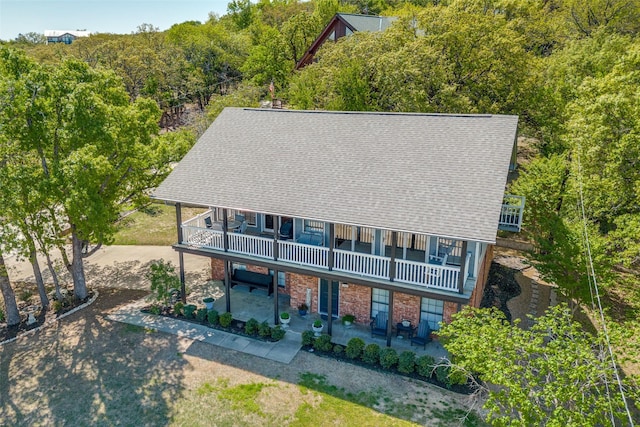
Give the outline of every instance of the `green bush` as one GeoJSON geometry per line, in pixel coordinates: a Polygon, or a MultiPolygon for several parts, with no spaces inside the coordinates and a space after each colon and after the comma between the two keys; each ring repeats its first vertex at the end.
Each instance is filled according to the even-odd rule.
{"type": "Polygon", "coordinates": [[[174,315],[181,315],[183,314],[184,304],[181,302],[176,302],[173,307],[173,311],[174,315]]]}
{"type": "Polygon", "coordinates": [[[435,363],[435,359],[429,355],[424,355],[419,357],[416,361],[416,369],[418,374],[426,378],[430,378],[433,372],[434,367],[435,363]]]}
{"type": "Polygon", "coordinates": [[[415,364],[416,354],[411,351],[404,351],[399,355],[398,366],[398,371],[402,373],[409,374],[415,372],[415,364]]]}
{"type": "Polygon", "coordinates": [[[209,324],[214,326],[218,324],[219,322],[219,315],[218,311],[214,310],[210,310],[207,314],[207,319],[209,324]]]}
{"type": "Polygon", "coordinates": [[[370,364],[379,364],[380,345],[373,343],[366,346],[362,356],[362,360],[370,364]]]}
{"type": "Polygon", "coordinates": [[[151,314],[158,315],[161,313],[161,307],[155,304],[151,306],[149,310],[151,314]]]}
{"type": "Polygon", "coordinates": [[[438,365],[435,369],[435,371],[436,379],[440,382],[444,384],[448,387],[450,386],[449,378],[450,368],[449,366],[445,365],[438,365]]]}
{"type": "Polygon", "coordinates": [[[277,327],[271,328],[271,338],[277,341],[283,339],[286,333],[286,331],[279,325],[275,326],[277,327]]]}
{"type": "Polygon", "coordinates": [[[205,308],[201,308],[196,311],[196,320],[200,322],[204,322],[207,318],[207,314],[208,310],[205,308]]]}
{"type": "Polygon", "coordinates": [[[188,304],[183,307],[184,315],[187,318],[193,318],[195,311],[197,308],[195,305],[191,304],[188,304]]]}
{"type": "Polygon", "coordinates": [[[219,322],[222,327],[227,328],[230,326],[233,319],[232,314],[231,312],[226,312],[219,316],[219,322]]]}
{"type": "Polygon", "coordinates": [[[309,330],[304,330],[301,335],[302,339],[302,345],[305,346],[310,346],[313,344],[314,340],[314,332],[309,330]]]}
{"type": "Polygon", "coordinates": [[[267,337],[271,336],[271,329],[266,320],[259,324],[258,331],[259,336],[263,337],[267,337]]]}
{"type": "Polygon", "coordinates": [[[180,287],[180,280],[171,262],[166,262],[163,260],[153,262],[150,266],[150,271],[145,276],[151,283],[150,288],[155,299],[158,302],[165,306],[169,306],[170,294],[170,289],[180,287]]]}
{"type": "Polygon", "coordinates": [[[328,352],[332,351],[333,345],[331,342],[331,336],[326,334],[322,334],[321,336],[317,337],[313,344],[314,349],[321,351],[328,352]]]}
{"type": "Polygon", "coordinates": [[[346,351],[346,355],[351,359],[357,359],[361,357],[363,350],[365,346],[365,341],[360,338],[355,337],[351,338],[347,344],[346,351]]]}
{"type": "Polygon", "coordinates": [[[344,352],[344,348],[342,345],[338,344],[337,344],[333,346],[333,353],[337,355],[339,355],[343,353],[344,352]]]}
{"type": "Polygon", "coordinates": [[[259,324],[257,320],[253,318],[251,318],[246,322],[245,327],[245,333],[248,335],[257,335],[259,326],[259,324]]]}
{"type": "Polygon", "coordinates": [[[380,365],[385,369],[390,369],[398,363],[398,355],[395,349],[388,347],[384,347],[380,352],[380,365]]]}
{"type": "MultiPolygon", "coordinates": [[[[54,312],[58,313],[63,309],[64,305],[63,301],[58,300],[54,300],[56,301],[53,301],[52,308],[54,312]]],[[[4,316],[4,313],[1,315],[4,316]]]]}

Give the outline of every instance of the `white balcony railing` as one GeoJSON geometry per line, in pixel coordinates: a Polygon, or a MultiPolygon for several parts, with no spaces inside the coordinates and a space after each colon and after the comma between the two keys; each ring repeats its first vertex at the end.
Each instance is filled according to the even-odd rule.
{"type": "Polygon", "coordinates": [[[396,260],[396,281],[419,285],[451,291],[458,292],[458,281],[460,270],[458,267],[435,265],[406,260],[396,260]]]}
{"type": "Polygon", "coordinates": [[[334,270],[380,278],[389,278],[389,267],[390,259],[385,257],[336,249],[334,252],[334,270]]]}
{"type": "Polygon", "coordinates": [[[501,230],[514,231],[521,231],[522,219],[525,202],[525,196],[505,195],[499,221],[499,227],[501,230]]]}
{"type": "Polygon", "coordinates": [[[273,258],[273,239],[238,233],[227,233],[229,240],[229,251],[232,252],[241,253],[263,258],[273,258]]]}
{"type": "MultiPolygon", "coordinates": [[[[444,266],[400,259],[396,259],[396,270],[395,281],[410,284],[454,292],[458,292],[458,280],[461,268],[454,266],[444,266]]],[[[341,272],[382,279],[389,279],[391,259],[387,257],[343,250],[334,249],[333,256],[333,269],[341,272]]],[[[326,247],[279,240],[278,245],[278,261],[325,269],[329,268],[329,251],[326,247]]],[[[184,223],[182,227],[183,239],[182,243],[201,248],[224,250],[224,235],[222,231],[205,227],[203,218],[196,217],[184,223]],[[202,227],[191,225],[202,223],[202,227]]],[[[266,259],[274,259],[274,238],[257,236],[247,234],[228,232],[228,252],[243,254],[266,259]]],[[[471,256],[468,256],[465,271],[468,271],[468,262],[471,256]]]]}
{"type": "Polygon", "coordinates": [[[290,241],[278,241],[278,259],[282,261],[286,261],[307,266],[328,268],[328,248],[320,246],[309,245],[297,243],[290,241]]]}

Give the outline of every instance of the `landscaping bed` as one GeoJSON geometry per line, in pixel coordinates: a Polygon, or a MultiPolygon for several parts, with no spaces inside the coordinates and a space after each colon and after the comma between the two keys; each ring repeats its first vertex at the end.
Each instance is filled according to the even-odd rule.
{"type": "Polygon", "coordinates": [[[423,381],[457,393],[469,395],[475,391],[464,375],[457,372],[452,372],[447,364],[436,361],[432,356],[426,355],[417,357],[414,352],[407,350],[398,354],[395,349],[388,347],[381,347],[377,344],[366,344],[361,338],[351,338],[346,347],[341,345],[332,343],[330,336],[325,334],[315,337],[313,331],[305,331],[302,335],[303,350],[310,352],[321,357],[334,359],[377,371],[391,373],[423,381]]]}

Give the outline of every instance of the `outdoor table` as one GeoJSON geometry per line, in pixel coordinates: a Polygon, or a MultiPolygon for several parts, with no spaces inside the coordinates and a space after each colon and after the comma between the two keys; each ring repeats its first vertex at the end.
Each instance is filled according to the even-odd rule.
{"type": "Polygon", "coordinates": [[[412,331],[412,327],[411,325],[407,326],[405,326],[400,322],[396,324],[397,336],[397,337],[401,337],[403,333],[404,334],[405,334],[407,338],[410,338],[412,331]]]}

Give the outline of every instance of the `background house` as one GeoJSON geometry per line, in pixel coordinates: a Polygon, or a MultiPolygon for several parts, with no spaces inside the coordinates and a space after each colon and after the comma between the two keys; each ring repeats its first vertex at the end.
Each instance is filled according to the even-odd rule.
{"type": "Polygon", "coordinates": [[[380,311],[387,313],[393,324],[407,318],[414,324],[426,319],[434,330],[465,304],[479,305],[486,280],[496,234],[505,210],[523,208],[504,205],[506,180],[516,142],[517,116],[308,111],[226,108],[154,194],[154,198],[176,204],[178,235],[177,251],[211,257],[212,277],[225,281],[227,296],[234,281],[255,288],[265,287],[265,277],[237,273],[247,271],[271,278],[274,308],[277,312],[279,294],[289,296],[291,308],[303,303],[328,318],[349,313],[365,324],[380,311]],[[208,208],[202,215],[182,221],[180,208],[188,205],[208,208]]]}
{"type": "Polygon", "coordinates": [[[90,34],[90,32],[85,30],[45,30],[44,34],[47,40],[47,44],[52,43],[59,43],[70,44],[76,39],[80,37],[88,37],[90,34]]]}
{"type": "Polygon", "coordinates": [[[311,45],[296,65],[295,69],[298,70],[312,62],[317,51],[327,40],[336,41],[341,38],[352,34],[358,31],[368,31],[372,32],[383,31],[389,27],[393,21],[397,20],[397,17],[389,17],[351,14],[337,13],[330,21],[311,45]]]}

